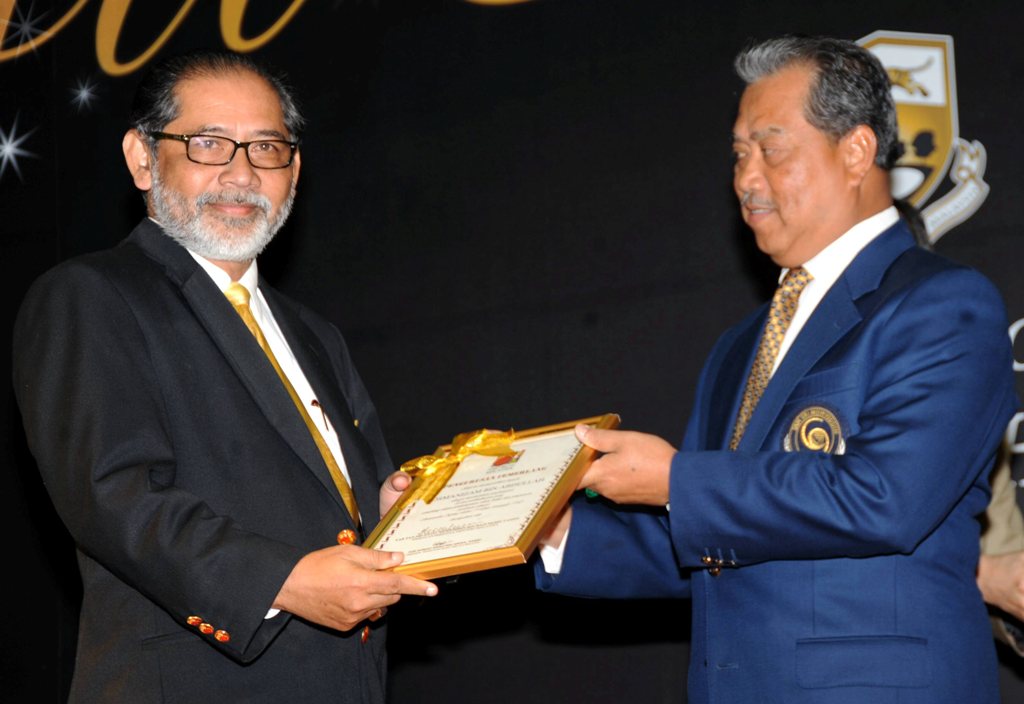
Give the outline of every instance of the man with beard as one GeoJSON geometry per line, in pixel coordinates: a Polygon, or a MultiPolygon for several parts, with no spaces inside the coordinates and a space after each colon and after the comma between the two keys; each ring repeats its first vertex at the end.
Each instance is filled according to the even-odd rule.
{"type": "Polygon", "coordinates": [[[434,595],[435,585],[387,571],[401,562],[401,554],[370,551],[355,544],[375,523],[397,487],[380,488],[392,468],[376,414],[338,332],[329,322],[273,290],[258,274],[256,258],[288,216],[299,172],[301,117],[285,84],[250,59],[231,54],[202,52],[166,60],[149,72],[138,91],[122,149],[135,184],[146,196],[148,215],[119,247],[66,262],[41,277],[28,293],[16,323],[14,381],[30,445],[55,506],[76,542],[84,591],[71,701],[384,702],[383,611],[403,594],[434,595]]]}

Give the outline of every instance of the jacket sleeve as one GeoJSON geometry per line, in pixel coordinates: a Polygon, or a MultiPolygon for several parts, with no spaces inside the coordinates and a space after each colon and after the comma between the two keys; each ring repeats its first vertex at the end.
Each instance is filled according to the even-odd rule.
{"type": "Polygon", "coordinates": [[[1005,311],[994,287],[980,275],[965,269],[949,269],[920,281],[888,299],[862,322],[856,340],[846,341],[864,361],[856,383],[831,399],[847,418],[850,428],[843,455],[763,449],[757,452],[679,452],[673,460],[670,489],[672,538],[681,566],[697,566],[704,554],[721,552],[739,565],[769,560],[857,557],[911,552],[965,499],[981,510],[986,499],[982,472],[988,465],[1015,405],[1005,311]]]}
{"type": "MultiPolygon", "coordinates": [[[[588,499],[579,493],[572,502],[573,518],[564,551],[561,571],[557,574],[547,573],[540,559],[535,562],[535,578],[539,589],[572,596],[603,598],[688,598],[690,594],[690,570],[676,564],[669,528],[669,510],[614,506],[601,499],[588,499]]],[[[709,380],[716,375],[721,356],[718,351],[732,343],[733,331],[728,331],[718,342],[703,369],[698,382],[695,407],[690,417],[682,445],[683,451],[695,449],[703,432],[703,418],[699,410],[709,380]]]]}
{"type": "Polygon", "coordinates": [[[230,641],[222,642],[207,634],[210,644],[239,661],[250,661],[265,648],[290,617],[285,614],[270,620],[263,619],[278,590],[304,551],[240,527],[230,516],[217,514],[203,499],[175,485],[176,459],[159,381],[147,351],[149,342],[134,316],[133,310],[102,270],[75,262],[64,265],[44,276],[32,287],[20,310],[14,333],[14,385],[29,444],[51,498],[81,552],[165,610],[185,629],[187,617],[197,614],[230,631],[230,641]]]}
{"type": "Polygon", "coordinates": [[[588,499],[580,495],[573,501],[573,515],[560,573],[555,576],[546,572],[541,561],[536,560],[535,573],[538,589],[572,596],[600,598],[681,598],[690,596],[689,573],[675,565],[664,510],[648,510],[641,508],[607,506],[602,499],[588,499]]]}

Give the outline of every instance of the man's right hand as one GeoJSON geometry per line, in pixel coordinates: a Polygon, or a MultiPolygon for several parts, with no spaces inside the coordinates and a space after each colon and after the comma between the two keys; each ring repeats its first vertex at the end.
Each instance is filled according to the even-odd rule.
{"type": "Polygon", "coordinates": [[[397,602],[403,594],[435,597],[439,589],[432,583],[386,570],[401,564],[403,557],[402,553],[371,550],[353,545],[340,545],[322,549],[305,555],[295,566],[274,601],[273,608],[286,611],[310,621],[342,631],[350,630],[366,619],[375,620],[386,607],[397,602]]]}

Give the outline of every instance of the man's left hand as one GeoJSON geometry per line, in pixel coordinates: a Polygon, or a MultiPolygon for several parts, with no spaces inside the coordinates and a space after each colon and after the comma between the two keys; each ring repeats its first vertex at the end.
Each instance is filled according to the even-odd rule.
{"type": "Polygon", "coordinates": [[[388,512],[404,491],[408,488],[412,481],[412,477],[406,473],[401,471],[397,471],[388,476],[380,488],[379,495],[379,502],[380,516],[384,516],[388,512]]]}

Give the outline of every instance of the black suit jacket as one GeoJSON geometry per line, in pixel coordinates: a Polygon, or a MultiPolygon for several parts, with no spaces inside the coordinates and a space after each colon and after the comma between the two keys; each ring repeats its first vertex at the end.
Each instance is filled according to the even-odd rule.
{"type": "MultiPolygon", "coordinates": [[[[77,543],[84,591],[72,702],[382,702],[384,698],[384,631],[379,626],[364,645],[358,630],[340,634],[283,613],[265,621],[267,610],[295,563],[307,552],[334,544],[337,532],[353,525],[309,433],[268,360],[227,300],[192,256],[147,219],[118,248],[65,262],[39,279],[29,291],[17,320],[14,338],[14,383],[30,446],[58,512],[77,543]],[[189,618],[213,627],[205,635],[189,618]]],[[[261,291],[336,430],[366,527],[377,523],[378,485],[392,468],[374,408],[335,326],[260,282],[261,291]]]]}

